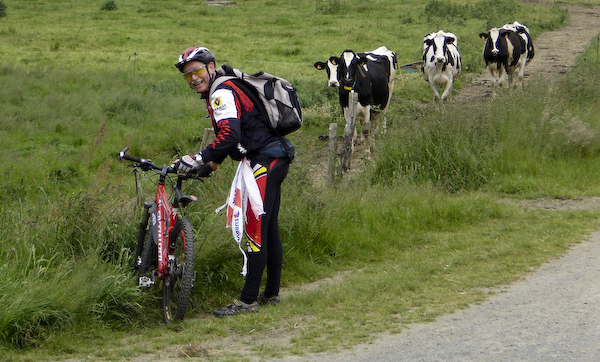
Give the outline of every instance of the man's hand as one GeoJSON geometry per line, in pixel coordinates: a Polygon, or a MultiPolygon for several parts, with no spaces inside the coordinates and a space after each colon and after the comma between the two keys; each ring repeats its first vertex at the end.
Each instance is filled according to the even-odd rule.
{"type": "Polygon", "coordinates": [[[178,172],[181,173],[186,174],[190,172],[199,168],[202,164],[202,158],[200,154],[195,157],[188,155],[183,156],[180,160],[177,161],[175,165],[178,172]]]}

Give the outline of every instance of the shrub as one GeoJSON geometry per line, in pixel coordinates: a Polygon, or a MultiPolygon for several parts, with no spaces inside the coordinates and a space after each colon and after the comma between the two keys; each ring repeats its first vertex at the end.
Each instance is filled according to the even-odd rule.
{"type": "Polygon", "coordinates": [[[3,0],[0,0],[0,18],[6,16],[7,14],[7,7],[4,2],[3,0]]]}
{"type": "Polygon", "coordinates": [[[101,10],[112,11],[117,9],[117,5],[116,4],[113,0],[109,0],[102,5],[101,10]]]}

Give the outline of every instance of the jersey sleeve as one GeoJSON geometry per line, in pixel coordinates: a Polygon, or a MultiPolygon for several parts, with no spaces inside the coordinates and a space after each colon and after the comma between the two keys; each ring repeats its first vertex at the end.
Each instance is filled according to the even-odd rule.
{"type": "Polygon", "coordinates": [[[220,164],[234,149],[237,149],[241,139],[241,120],[240,122],[241,113],[240,106],[232,90],[228,88],[219,88],[210,95],[209,101],[209,105],[216,132],[216,138],[201,152],[205,161],[213,161],[220,164]]]}
{"type": "Polygon", "coordinates": [[[233,93],[230,89],[217,89],[210,97],[211,107],[213,110],[213,117],[214,121],[218,124],[221,120],[228,119],[232,119],[239,118],[240,114],[237,106],[235,100],[233,93]]]}

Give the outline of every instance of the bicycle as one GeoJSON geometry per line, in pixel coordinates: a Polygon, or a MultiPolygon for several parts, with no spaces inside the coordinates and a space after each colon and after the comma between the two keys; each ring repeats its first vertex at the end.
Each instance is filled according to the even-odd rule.
{"type": "Polygon", "coordinates": [[[148,289],[157,283],[157,280],[162,282],[162,309],[164,322],[168,324],[176,320],[183,320],[194,285],[194,232],[191,222],[179,215],[179,208],[198,200],[194,195],[183,195],[181,190],[182,182],[187,179],[207,176],[212,171],[208,165],[204,165],[197,173],[185,175],[178,174],[173,165],[160,167],[150,160],[138,158],[127,154],[129,147],[125,147],[119,154],[119,158],[133,162],[134,173],[139,169],[145,172],[152,171],[158,176],[158,180],[153,182],[157,185],[154,201],[144,201],[142,219],[140,223],[134,264],[134,268],[138,270],[138,285],[144,289],[148,289]],[[171,203],[165,189],[165,183],[171,184],[173,190],[171,203]],[[175,182],[169,174],[177,174],[175,182]]]}

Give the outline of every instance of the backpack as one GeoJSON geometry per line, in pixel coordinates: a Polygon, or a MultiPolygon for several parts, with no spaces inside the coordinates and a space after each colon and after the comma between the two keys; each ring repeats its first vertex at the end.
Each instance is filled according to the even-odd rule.
{"type": "Polygon", "coordinates": [[[263,72],[251,75],[242,72],[227,65],[224,65],[216,70],[218,76],[213,83],[210,89],[210,94],[212,94],[217,86],[228,80],[240,80],[252,89],[254,89],[268,116],[270,123],[268,126],[272,129],[281,137],[290,133],[300,128],[303,122],[301,110],[296,90],[292,84],[288,81],[263,72]]]}

